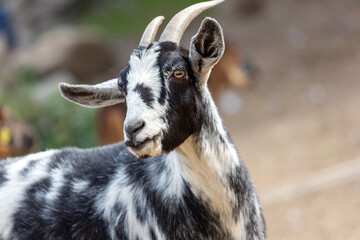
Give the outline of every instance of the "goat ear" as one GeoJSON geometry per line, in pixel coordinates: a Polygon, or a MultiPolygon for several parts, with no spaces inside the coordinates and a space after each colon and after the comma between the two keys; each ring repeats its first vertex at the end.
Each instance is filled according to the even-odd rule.
{"type": "Polygon", "coordinates": [[[113,79],[99,84],[93,85],[75,85],[63,83],[60,83],[60,92],[63,97],[73,102],[86,107],[94,108],[107,106],[116,104],[125,101],[125,96],[123,91],[118,84],[118,79],[113,79]]]}
{"type": "Polygon", "coordinates": [[[203,21],[199,29],[197,34],[192,38],[190,48],[190,58],[193,70],[197,74],[199,78],[202,83],[206,83],[207,80],[212,68],[221,58],[225,50],[225,46],[222,29],[219,23],[215,19],[206,17],[203,21]]]}

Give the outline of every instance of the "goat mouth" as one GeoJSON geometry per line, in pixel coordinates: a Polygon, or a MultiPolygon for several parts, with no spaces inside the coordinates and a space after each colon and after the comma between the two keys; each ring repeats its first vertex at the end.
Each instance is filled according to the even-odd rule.
{"type": "Polygon", "coordinates": [[[149,137],[140,142],[132,140],[129,140],[125,142],[125,145],[129,147],[133,150],[137,151],[143,149],[146,144],[151,142],[155,142],[160,135],[161,134],[158,134],[151,138],[149,137]]]}

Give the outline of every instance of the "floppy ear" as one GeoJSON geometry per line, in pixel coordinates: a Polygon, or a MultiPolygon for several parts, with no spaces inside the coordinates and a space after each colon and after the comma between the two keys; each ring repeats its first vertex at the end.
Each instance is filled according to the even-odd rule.
{"type": "Polygon", "coordinates": [[[116,104],[125,101],[125,96],[124,92],[118,84],[118,79],[113,79],[102,83],[94,85],[75,85],[63,83],[60,83],[60,92],[62,96],[70,101],[86,107],[94,108],[107,106],[116,104]]]}
{"type": "Polygon", "coordinates": [[[190,60],[194,71],[198,76],[203,85],[207,80],[212,68],[221,58],[225,50],[225,46],[222,29],[218,22],[215,19],[206,17],[203,21],[199,29],[197,34],[192,38],[190,48],[190,60]]]}

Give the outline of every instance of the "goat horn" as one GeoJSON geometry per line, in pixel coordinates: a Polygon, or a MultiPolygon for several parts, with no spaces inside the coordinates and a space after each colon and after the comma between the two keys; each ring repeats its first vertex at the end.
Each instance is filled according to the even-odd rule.
{"type": "Polygon", "coordinates": [[[194,18],[207,9],[212,7],[224,1],[225,0],[212,0],[214,1],[210,1],[198,3],[188,7],[175,15],[170,21],[167,25],[160,37],[159,42],[171,41],[176,43],[179,44],[182,36],[188,26],[194,18]]]}
{"type": "Polygon", "coordinates": [[[163,16],[159,16],[155,18],[154,18],[148,25],[143,34],[140,42],[139,45],[146,46],[153,42],[156,35],[158,29],[162,22],[163,22],[164,18],[163,16]]]}

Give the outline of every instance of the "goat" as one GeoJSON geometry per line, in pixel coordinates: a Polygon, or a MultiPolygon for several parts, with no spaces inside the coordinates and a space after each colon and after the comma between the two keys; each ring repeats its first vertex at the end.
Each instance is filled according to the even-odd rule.
{"type": "Polygon", "coordinates": [[[190,22],[201,12],[224,1],[216,0],[192,5],[175,15],[165,28],[158,42],[153,39],[164,17],[156,17],[148,26],[143,34],[138,48],[134,50],[127,65],[120,73],[119,78],[94,85],[82,85],[60,84],[60,92],[66,99],[87,107],[101,107],[126,101],[128,109],[124,124],[125,142],[89,149],[67,148],[60,150],[51,150],[18,158],[8,159],[0,163],[0,239],[200,239],[265,239],[265,225],[255,187],[222,122],[207,87],[207,80],[213,67],[220,59],[224,51],[223,29],[215,19],[205,17],[196,35],[192,38],[189,51],[179,45],[180,39],[190,22]]]}
{"type": "MultiPolygon", "coordinates": [[[[216,102],[219,97],[219,95],[227,89],[235,87],[238,88],[244,88],[248,87],[254,83],[254,76],[256,72],[256,67],[247,59],[242,57],[239,51],[239,48],[232,43],[226,42],[226,48],[221,60],[214,67],[207,83],[208,87],[213,98],[216,102]],[[243,65],[247,65],[248,69],[239,67],[239,61],[241,61],[243,65]]],[[[96,113],[96,132],[101,145],[105,145],[110,144],[124,140],[123,135],[123,125],[126,114],[126,104],[123,103],[101,108],[96,113]]]]}

